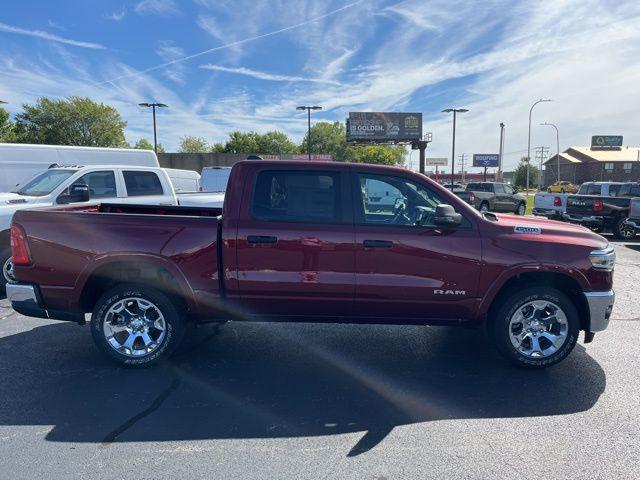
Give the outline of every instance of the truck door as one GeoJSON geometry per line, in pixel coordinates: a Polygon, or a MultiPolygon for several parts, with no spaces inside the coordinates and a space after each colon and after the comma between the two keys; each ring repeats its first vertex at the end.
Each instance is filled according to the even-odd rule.
{"type": "Polygon", "coordinates": [[[480,239],[473,221],[465,217],[462,225],[454,230],[438,229],[434,224],[435,206],[444,202],[439,194],[415,178],[353,172],[353,191],[364,191],[370,181],[385,182],[399,199],[393,207],[385,210],[371,209],[363,195],[354,194],[356,233],[356,275],[355,314],[360,316],[392,318],[441,319],[446,323],[471,316],[477,302],[481,255],[480,239]]]}
{"type": "Polygon", "coordinates": [[[355,278],[354,230],[348,174],[337,169],[313,170],[308,167],[271,168],[265,165],[265,169],[254,171],[255,177],[248,180],[243,196],[243,204],[238,222],[237,241],[237,287],[242,306],[248,310],[247,314],[303,315],[308,318],[315,316],[336,316],[351,315],[353,306],[355,278]]]}

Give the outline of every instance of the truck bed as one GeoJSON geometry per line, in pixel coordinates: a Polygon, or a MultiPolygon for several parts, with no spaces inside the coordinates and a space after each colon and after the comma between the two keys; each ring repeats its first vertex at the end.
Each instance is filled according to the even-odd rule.
{"type": "Polygon", "coordinates": [[[201,309],[190,313],[206,317],[211,312],[204,311],[218,304],[220,285],[218,277],[218,227],[222,212],[220,208],[136,205],[107,203],[78,207],[61,207],[17,211],[13,222],[23,229],[29,238],[29,246],[32,259],[32,266],[15,266],[21,281],[38,284],[49,310],[68,311],[81,310],[84,296],[102,295],[93,286],[96,280],[116,275],[134,283],[142,275],[157,276],[160,270],[188,300],[190,309],[201,309]],[[136,269],[136,265],[143,262],[156,268],[154,272],[136,269]]]}

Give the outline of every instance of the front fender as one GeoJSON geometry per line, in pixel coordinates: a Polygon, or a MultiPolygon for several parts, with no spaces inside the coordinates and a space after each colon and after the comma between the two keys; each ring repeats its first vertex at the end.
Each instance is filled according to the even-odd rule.
{"type": "Polygon", "coordinates": [[[576,281],[583,290],[589,290],[590,284],[587,278],[582,272],[575,268],[567,265],[551,264],[519,264],[511,267],[500,274],[490,285],[480,303],[478,311],[479,316],[483,316],[487,314],[494,300],[508,281],[522,274],[531,273],[551,273],[564,275],[576,281]]]}

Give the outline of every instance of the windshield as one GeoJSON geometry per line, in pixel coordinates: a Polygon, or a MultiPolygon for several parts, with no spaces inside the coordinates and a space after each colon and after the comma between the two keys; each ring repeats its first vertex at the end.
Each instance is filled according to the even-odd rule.
{"type": "Polygon", "coordinates": [[[19,187],[14,193],[27,196],[44,196],[49,194],[63,182],[75,173],[77,170],[59,169],[50,169],[38,175],[19,187]]]}

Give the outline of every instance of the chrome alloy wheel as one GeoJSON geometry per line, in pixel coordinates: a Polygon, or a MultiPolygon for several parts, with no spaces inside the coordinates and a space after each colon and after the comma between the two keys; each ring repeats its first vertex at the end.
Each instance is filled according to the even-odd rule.
{"type": "Polygon", "coordinates": [[[16,281],[14,274],[12,259],[10,256],[4,263],[2,272],[6,283],[15,283],[16,281]]]}
{"type": "Polygon", "coordinates": [[[536,358],[543,358],[551,356],[563,346],[567,338],[568,328],[567,317],[560,307],[551,301],[543,300],[534,300],[526,303],[517,309],[510,319],[509,326],[509,336],[512,344],[519,353],[527,357],[536,358]]]}
{"type": "Polygon", "coordinates": [[[116,302],[107,311],[103,325],[103,332],[107,341],[112,348],[121,354],[131,357],[138,357],[150,354],[160,347],[165,338],[167,326],[165,319],[158,306],[142,298],[134,297],[124,299],[116,302]]]}

